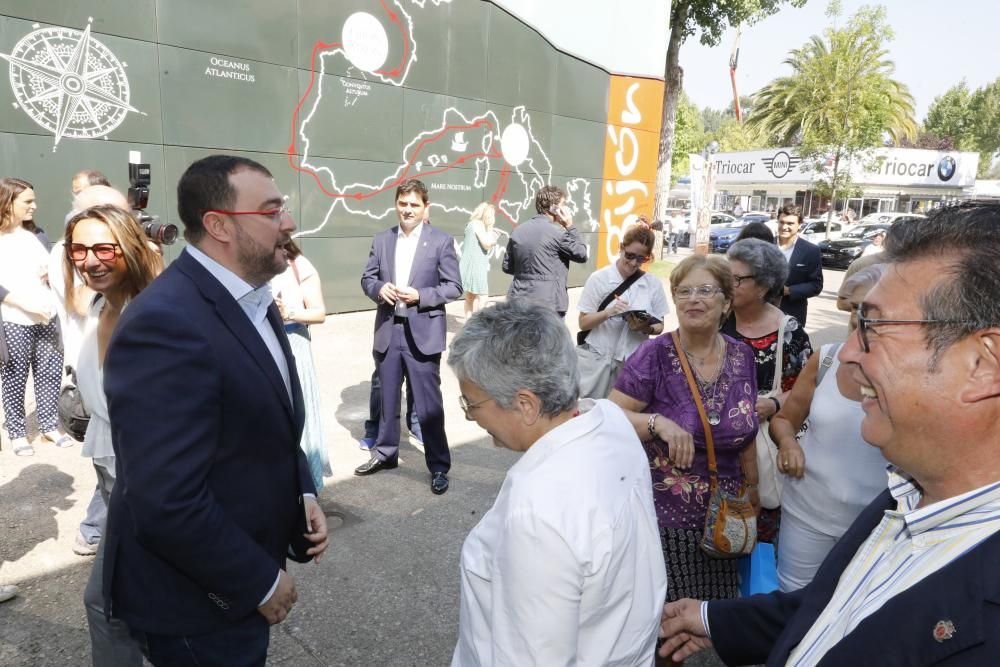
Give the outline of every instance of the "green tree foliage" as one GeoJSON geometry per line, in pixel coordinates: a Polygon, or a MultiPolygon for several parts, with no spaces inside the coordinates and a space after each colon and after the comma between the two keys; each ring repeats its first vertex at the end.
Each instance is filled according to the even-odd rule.
{"type": "Polygon", "coordinates": [[[842,28],[828,27],[822,36],[814,34],[804,46],[792,51],[785,62],[794,70],[791,75],[775,79],[754,96],[755,108],[747,124],[784,145],[798,145],[802,158],[812,164],[820,180],[832,197],[853,189],[847,165],[860,158],[871,148],[883,145],[886,137],[895,144],[916,134],[913,99],[905,85],[893,79],[894,65],[887,57],[886,44],[893,36],[883,7],[862,7],[842,28]]]}
{"type": "Polygon", "coordinates": [[[688,154],[693,153],[700,153],[705,145],[705,126],[703,115],[682,91],[678,104],[673,154],[671,164],[672,184],[676,183],[677,175],[689,172],[689,163],[688,154]]]}
{"type": "Polygon", "coordinates": [[[924,122],[924,128],[930,133],[952,142],[956,150],[980,152],[979,174],[980,178],[990,173],[992,163],[1000,151],[1000,77],[989,85],[971,92],[964,79],[933,101],[924,122]]]}
{"type": "Polygon", "coordinates": [[[689,37],[700,31],[700,42],[711,47],[718,44],[724,31],[729,27],[745,23],[751,24],[775,13],[786,4],[799,7],[805,4],[806,0],[729,0],[722,2],[715,0],[671,0],[670,33],[664,68],[665,89],[659,149],[655,208],[654,215],[658,218],[665,217],[671,183],[677,114],[682,86],[682,72],[679,62],[680,45],[689,37]]]}
{"type": "Polygon", "coordinates": [[[718,141],[722,152],[755,150],[770,147],[776,145],[769,141],[767,136],[759,132],[756,128],[745,123],[738,123],[734,117],[725,119],[720,125],[718,130],[705,139],[705,144],[713,140],[718,141]]]}

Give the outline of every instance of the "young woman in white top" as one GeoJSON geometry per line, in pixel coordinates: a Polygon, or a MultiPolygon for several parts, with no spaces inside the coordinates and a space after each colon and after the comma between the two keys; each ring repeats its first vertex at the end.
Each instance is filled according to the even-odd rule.
{"type": "MultiPolygon", "coordinates": [[[[84,441],[83,455],[92,457],[102,495],[108,503],[115,481],[115,460],[107,405],[103,387],[103,365],[110,339],[124,307],[162,271],[162,259],[147,243],[143,231],[128,212],[114,206],[95,206],[75,215],[67,224],[65,235],[65,294],[73,295],[74,278],[78,276],[97,294],[90,306],[84,325],[76,371],[78,387],[90,418],[84,441]]],[[[141,650],[120,619],[106,620],[103,607],[102,579],[104,539],[101,543],[85,592],[84,598],[91,636],[94,664],[142,666],[141,650]]]]}
{"type": "Polygon", "coordinates": [[[34,450],[27,438],[24,399],[29,370],[33,377],[39,429],[45,438],[61,447],[74,445],[72,438],[59,432],[57,404],[62,375],[63,354],[59,340],[54,301],[47,283],[48,253],[33,233],[23,228],[22,222],[32,219],[36,206],[34,190],[30,183],[17,178],[2,178],[0,182],[0,283],[10,292],[0,307],[3,322],[2,330],[9,356],[0,366],[0,382],[7,429],[15,454],[25,456],[34,454],[34,450]]]}
{"type": "MultiPolygon", "coordinates": [[[[886,461],[878,449],[865,442],[861,435],[862,410],[860,388],[850,375],[850,369],[840,365],[837,359],[838,345],[826,345],[810,358],[781,409],[771,420],[770,433],[779,448],[777,462],[779,470],[787,476],[782,493],[781,537],[778,544],[777,571],[780,589],[787,592],[801,588],[810,582],[826,556],[857,516],[887,486],[886,461]],[[818,383],[821,365],[828,366],[818,383]],[[799,433],[805,422],[807,429],[799,433]]],[[[850,310],[849,335],[856,326],[857,308],[881,275],[884,265],[876,264],[858,272],[845,281],[840,291],[838,306],[850,310]]]]}
{"type": "Polygon", "coordinates": [[[641,269],[642,264],[650,259],[655,241],[655,234],[642,217],[640,222],[630,227],[626,232],[620,245],[618,258],[614,263],[595,272],[587,279],[578,304],[580,330],[589,332],[584,344],[578,346],[581,397],[606,398],[626,360],[651,335],[662,333],[664,319],[670,308],[660,279],[646,272],[622,294],[600,310],[601,303],[621,284],[641,269]],[[624,313],[643,311],[660,321],[654,322],[624,313]]]}

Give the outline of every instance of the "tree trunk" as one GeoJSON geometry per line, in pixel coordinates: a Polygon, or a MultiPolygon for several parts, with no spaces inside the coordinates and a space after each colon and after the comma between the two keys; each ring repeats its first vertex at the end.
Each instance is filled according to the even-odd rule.
{"type": "MultiPolygon", "coordinates": [[[[827,222],[825,232],[825,240],[829,241],[830,239],[832,217],[835,208],[837,192],[837,183],[841,153],[838,147],[835,157],[832,181],[831,182],[831,197],[828,212],[827,222]]],[[[846,214],[846,203],[844,213],[846,214]]],[[[843,230],[843,221],[841,224],[843,230]]]]}
{"type": "Polygon", "coordinates": [[[670,37],[665,61],[664,76],[665,85],[663,103],[654,207],[654,220],[665,220],[669,201],[669,194],[671,183],[671,165],[675,132],[677,107],[682,86],[683,72],[678,63],[680,46],[684,39],[684,31],[689,9],[687,0],[677,3],[671,14],[670,37]]]}

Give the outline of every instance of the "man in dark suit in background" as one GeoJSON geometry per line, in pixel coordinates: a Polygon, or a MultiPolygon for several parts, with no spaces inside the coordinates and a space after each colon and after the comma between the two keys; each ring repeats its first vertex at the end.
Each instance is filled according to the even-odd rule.
{"type": "Polygon", "coordinates": [[[586,262],[588,251],[573,223],[569,210],[565,205],[565,193],[557,186],[545,186],[536,194],[535,205],[537,214],[529,220],[518,225],[511,234],[502,263],[502,270],[514,277],[508,291],[508,301],[521,299],[554,309],[563,318],[568,308],[567,281],[570,261],[581,263],[586,262]]]}
{"type": "Polygon", "coordinates": [[[823,288],[823,278],[820,249],[815,245],[799,237],[799,232],[802,222],[801,208],[793,204],[786,204],[779,210],[777,219],[778,225],[777,241],[788,262],[789,271],[779,308],[785,313],[794,316],[801,326],[805,328],[807,313],[807,299],[819,294],[823,288]]]}
{"type": "Polygon", "coordinates": [[[726,664],[809,665],[905,665],[974,666],[1000,664],[1000,525],[1000,339],[1000,204],[971,203],[942,209],[926,219],[891,227],[885,252],[890,266],[859,308],[858,327],[841,349],[840,357],[861,387],[865,414],[860,433],[891,461],[887,489],[861,513],[823,562],[812,582],[799,591],[706,602],[684,599],[665,606],[661,655],[680,660],[712,644],[726,664]]]}
{"type": "Polygon", "coordinates": [[[399,185],[396,191],[396,209],[399,225],[376,235],[373,239],[369,259],[361,279],[363,292],[378,305],[375,317],[373,353],[381,388],[382,407],[378,435],[372,458],[354,471],[356,475],[362,476],[397,467],[400,431],[398,418],[401,386],[405,376],[413,394],[424,444],[426,465],[431,473],[431,491],[439,495],[445,493],[449,485],[450,454],[444,426],[444,413],[440,385],[440,360],[445,347],[447,331],[445,305],[462,295],[459,265],[452,236],[424,222],[428,204],[427,188],[419,180],[410,179],[399,185]]]}
{"type": "Polygon", "coordinates": [[[271,625],[284,619],[297,599],[295,584],[285,569],[286,556],[302,562],[320,557],[327,545],[327,528],[299,441],[304,421],[303,402],[292,355],[267,281],[287,267],[284,247],[295,227],[270,173],[262,165],[242,157],[214,155],[192,163],[178,183],[178,208],[189,246],[123,313],[108,350],[104,373],[118,477],[112,494],[106,535],[105,586],[106,609],[141,634],[153,665],[264,665],[271,625]]]}

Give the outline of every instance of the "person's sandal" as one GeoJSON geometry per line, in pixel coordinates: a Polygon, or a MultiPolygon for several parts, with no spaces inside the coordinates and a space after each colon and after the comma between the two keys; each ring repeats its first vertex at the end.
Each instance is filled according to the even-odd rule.
{"type": "Polygon", "coordinates": [[[26,439],[18,439],[13,441],[13,451],[15,455],[25,457],[34,455],[35,453],[34,449],[30,442],[26,439]]]}
{"type": "Polygon", "coordinates": [[[43,437],[53,443],[58,448],[69,448],[78,443],[69,435],[56,433],[56,437],[53,438],[50,434],[46,433],[43,437]]]}

